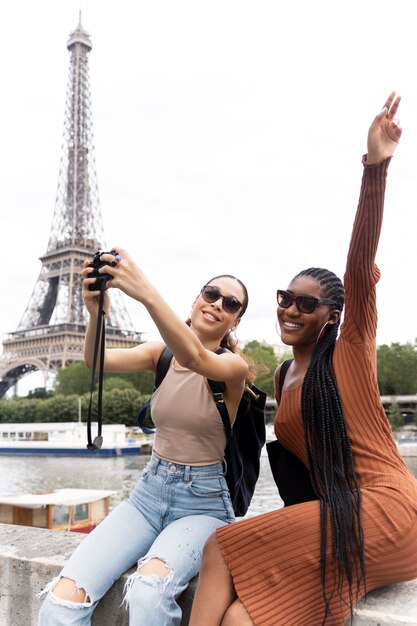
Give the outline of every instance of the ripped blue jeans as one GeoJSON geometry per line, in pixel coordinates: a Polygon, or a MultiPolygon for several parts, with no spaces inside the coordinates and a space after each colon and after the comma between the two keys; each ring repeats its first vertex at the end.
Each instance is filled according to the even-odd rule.
{"type": "Polygon", "coordinates": [[[129,626],[180,626],[182,612],[176,600],[199,570],[203,546],[206,540],[217,528],[235,520],[222,464],[196,467],[172,464],[152,455],[128,501],[119,504],[92,533],[86,536],[67,562],[58,577],[52,581],[40,595],[46,594],[38,619],[38,626],[87,626],[91,624],[91,616],[98,602],[121,575],[137,563],[139,567],[126,583],[124,600],[129,608],[129,626]],[[61,576],[74,580],[77,587],[87,593],[86,603],[71,602],[54,596],[53,588],[61,576]],[[168,570],[165,577],[141,574],[139,568],[154,557],[160,559],[168,570]]]}

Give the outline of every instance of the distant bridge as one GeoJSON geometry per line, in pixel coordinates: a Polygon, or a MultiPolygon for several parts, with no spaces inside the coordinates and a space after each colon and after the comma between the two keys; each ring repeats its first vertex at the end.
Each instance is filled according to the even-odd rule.
{"type": "MultiPolygon", "coordinates": [[[[387,414],[388,414],[392,405],[397,405],[399,408],[404,418],[405,423],[414,423],[417,412],[417,395],[390,395],[388,396],[381,396],[381,400],[387,414]]],[[[275,399],[268,398],[266,402],[266,408],[265,413],[267,422],[273,421],[277,407],[275,399]]]]}
{"type": "Polygon", "coordinates": [[[397,395],[399,396],[393,395],[389,396],[381,396],[381,400],[384,406],[386,413],[389,414],[390,409],[392,405],[398,406],[404,419],[404,424],[411,424],[416,421],[417,411],[417,395],[397,395]]]}

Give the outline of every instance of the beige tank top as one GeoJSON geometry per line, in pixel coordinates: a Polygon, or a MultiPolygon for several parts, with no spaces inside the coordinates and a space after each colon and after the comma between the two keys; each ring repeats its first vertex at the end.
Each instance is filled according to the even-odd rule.
{"type": "Polygon", "coordinates": [[[222,461],[226,443],[226,438],[222,420],[205,377],[190,370],[174,367],[172,363],[164,379],[153,395],[151,401],[152,418],[156,427],[153,450],[160,458],[181,464],[190,465],[211,465],[222,461]]]}

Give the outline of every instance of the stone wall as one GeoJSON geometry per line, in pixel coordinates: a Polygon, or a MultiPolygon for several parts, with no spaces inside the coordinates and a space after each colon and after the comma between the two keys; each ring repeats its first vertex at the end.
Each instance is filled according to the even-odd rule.
{"type": "MultiPolygon", "coordinates": [[[[82,534],[20,526],[0,524],[0,626],[36,626],[38,612],[41,602],[36,596],[55,575],[59,574],[64,562],[77,546],[85,538],[82,534]]],[[[368,594],[367,599],[358,605],[353,626],[397,626],[417,626],[417,580],[390,586],[368,594]]],[[[114,585],[98,605],[93,618],[93,626],[128,626],[128,612],[121,606],[124,583],[129,573],[125,573],[114,585]]],[[[179,600],[183,610],[183,618],[181,626],[187,626],[196,581],[194,579],[179,600]]]]}

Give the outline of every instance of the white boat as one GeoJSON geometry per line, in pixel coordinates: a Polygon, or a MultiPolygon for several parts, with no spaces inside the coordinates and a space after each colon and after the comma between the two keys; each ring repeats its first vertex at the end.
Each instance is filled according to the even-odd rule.
{"type": "Polygon", "coordinates": [[[37,493],[21,494],[13,496],[0,496],[0,523],[13,524],[58,530],[73,531],[88,533],[104,519],[109,512],[110,504],[110,496],[117,492],[111,490],[91,489],[77,489],[68,488],[59,489],[44,493],[37,493]]]}
{"type": "MultiPolygon", "coordinates": [[[[149,445],[149,438],[137,434],[132,429],[128,429],[122,424],[103,424],[102,429],[103,442],[101,450],[93,451],[87,449],[87,424],[80,422],[53,422],[49,423],[0,423],[0,455],[54,455],[97,456],[115,456],[131,454],[139,454],[143,445],[149,445]]],[[[92,423],[92,434],[93,440],[97,432],[97,423],[92,423]]]]}

